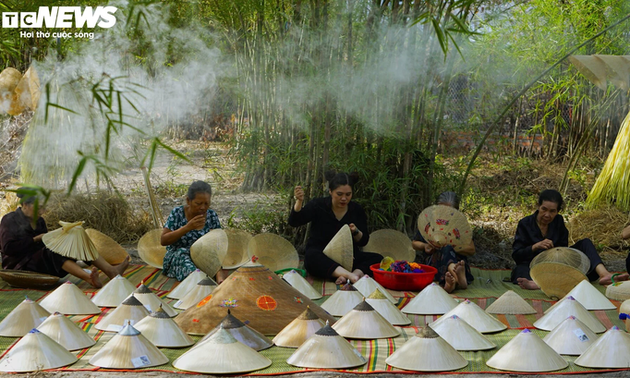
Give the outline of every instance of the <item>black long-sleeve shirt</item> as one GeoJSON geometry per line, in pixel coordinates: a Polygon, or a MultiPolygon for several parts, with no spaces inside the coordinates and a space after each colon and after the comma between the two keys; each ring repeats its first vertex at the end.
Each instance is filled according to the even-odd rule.
{"type": "Polygon", "coordinates": [[[36,236],[47,232],[46,224],[43,218],[39,216],[34,229],[30,223],[30,219],[26,217],[20,207],[16,211],[6,214],[2,219],[0,223],[0,247],[2,255],[2,267],[6,269],[23,269],[29,265],[37,264],[42,250],[46,247],[42,241],[36,242],[32,239],[36,236]]]}
{"type": "Polygon", "coordinates": [[[544,250],[532,251],[532,246],[537,243],[545,239],[550,239],[553,243],[554,247],[567,247],[569,234],[562,216],[558,214],[548,226],[547,235],[543,237],[542,233],[536,222],[538,211],[520,220],[518,224],[513,244],[513,251],[512,256],[516,264],[529,264],[534,258],[544,250]]]}

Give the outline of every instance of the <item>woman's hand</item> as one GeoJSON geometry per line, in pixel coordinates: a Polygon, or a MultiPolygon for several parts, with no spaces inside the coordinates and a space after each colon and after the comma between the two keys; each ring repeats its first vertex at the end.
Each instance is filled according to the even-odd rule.
{"type": "Polygon", "coordinates": [[[423,243],[424,245],[424,251],[425,253],[430,255],[434,253],[435,252],[435,248],[429,243],[423,243]]]}
{"type": "Polygon", "coordinates": [[[549,239],[545,239],[537,243],[532,246],[532,251],[546,250],[554,247],[553,242],[549,239]]]}
{"type": "Polygon", "coordinates": [[[186,226],[188,230],[188,231],[197,230],[201,230],[204,228],[206,220],[206,214],[202,214],[196,216],[189,221],[188,222],[186,226]]]}
{"type": "Polygon", "coordinates": [[[351,223],[348,225],[352,234],[354,240],[357,241],[361,240],[362,236],[363,236],[362,232],[358,229],[354,223],[351,223]]]}
{"type": "Polygon", "coordinates": [[[296,203],[295,201],[294,210],[295,212],[299,212],[302,208],[303,203],[304,199],[304,192],[301,186],[299,186],[299,185],[295,187],[294,192],[294,196],[296,203]]]}

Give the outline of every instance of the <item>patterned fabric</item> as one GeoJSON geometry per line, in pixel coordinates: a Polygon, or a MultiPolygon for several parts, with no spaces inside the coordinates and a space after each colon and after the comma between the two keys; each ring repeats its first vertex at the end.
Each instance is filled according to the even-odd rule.
{"type": "MultiPolygon", "coordinates": [[[[441,286],[445,286],[445,275],[448,270],[448,266],[452,263],[456,264],[462,259],[465,263],[465,272],[467,281],[469,284],[474,280],[474,276],[471,273],[469,264],[466,256],[456,253],[452,246],[448,245],[440,249],[435,250],[431,255],[423,251],[417,253],[416,261],[422,264],[428,265],[437,268],[438,272],[435,277],[434,280],[438,281],[441,286]]],[[[422,236],[420,232],[416,231],[414,238],[415,241],[420,241],[426,244],[426,240],[422,236]]]]}
{"type": "MultiPolygon", "coordinates": [[[[175,278],[179,281],[183,280],[191,273],[197,269],[190,256],[190,248],[195,241],[213,229],[221,228],[220,221],[215,211],[208,209],[206,215],[206,222],[203,230],[193,230],[187,233],[176,242],[166,247],[167,251],[163,261],[163,268],[162,273],[169,277],[175,278]]],[[[166,228],[173,231],[185,226],[188,222],[184,212],[184,206],[180,206],[173,209],[168,218],[164,226],[166,228]]]]}

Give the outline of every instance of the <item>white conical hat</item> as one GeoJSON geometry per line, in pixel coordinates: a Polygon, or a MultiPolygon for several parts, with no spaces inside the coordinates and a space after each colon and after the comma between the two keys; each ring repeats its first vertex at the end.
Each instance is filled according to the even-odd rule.
{"type": "Polygon", "coordinates": [[[105,368],[124,369],[128,369],[143,368],[162,365],[168,363],[169,359],[153,344],[131,325],[127,323],[122,330],[115,335],[89,360],[89,364],[105,368]]]}
{"type": "Polygon", "coordinates": [[[28,333],[13,346],[0,361],[0,371],[5,372],[25,372],[38,371],[62,367],[72,364],[77,361],[77,357],[49,337],[35,329],[28,333]]]}
{"type": "Polygon", "coordinates": [[[489,306],[485,311],[491,314],[534,314],[538,312],[535,309],[514,291],[508,290],[489,306]]]}
{"type": "Polygon", "coordinates": [[[328,257],[339,264],[345,269],[350,272],[352,272],[354,256],[352,234],[348,225],[343,225],[337,233],[324,248],[323,253],[328,257]]]}
{"type": "MultiPolygon", "coordinates": [[[[565,297],[571,296],[581,304],[588,310],[606,310],[617,309],[615,305],[598,290],[587,280],[583,280],[568,293],[565,297]]],[[[557,303],[545,311],[547,314],[557,303]]]]}
{"type": "Polygon", "coordinates": [[[307,309],[299,316],[290,323],[274,337],[273,342],[277,347],[297,348],[313,335],[326,324],[307,306],[307,309]]]}
{"type": "Polygon", "coordinates": [[[346,340],[337,333],[327,322],[325,326],[318,330],[314,335],[309,338],[286,360],[288,364],[300,367],[318,369],[344,369],[356,367],[366,364],[368,360],[346,340]]]}
{"type": "Polygon", "coordinates": [[[178,369],[182,370],[208,374],[230,374],[243,373],[262,369],[271,365],[272,361],[262,355],[246,345],[238,341],[229,332],[221,328],[208,339],[204,343],[192,348],[174,361],[173,366],[178,369]]]}
{"type": "Polygon", "coordinates": [[[630,367],[630,335],[617,327],[613,326],[584,352],[582,355],[575,360],[575,364],[583,367],[600,368],[626,368],[630,367]]]}
{"type": "Polygon", "coordinates": [[[217,286],[216,282],[210,278],[206,277],[197,283],[197,285],[186,295],[175,303],[174,306],[175,308],[184,310],[188,308],[198,304],[202,300],[212,293],[212,292],[217,286]]]}
{"type": "Polygon", "coordinates": [[[466,300],[434,322],[429,325],[434,328],[439,323],[444,321],[450,317],[456,315],[481,333],[489,333],[498,332],[506,329],[507,326],[483,310],[476,304],[468,300],[466,300]]]}
{"type": "Polygon", "coordinates": [[[405,370],[420,371],[451,371],[460,369],[468,365],[468,361],[461,356],[457,351],[434,331],[429,327],[424,327],[413,337],[404,344],[385,360],[387,364],[393,367],[405,370]]]}
{"type": "Polygon", "coordinates": [[[568,60],[587,78],[594,84],[601,89],[605,91],[607,87],[607,82],[606,67],[605,63],[594,55],[571,55],[568,60]]]}
{"type": "Polygon", "coordinates": [[[441,337],[458,351],[472,351],[487,350],[495,348],[496,345],[463,320],[456,315],[452,315],[441,322],[432,326],[433,330],[438,333],[441,337]]]}
{"type": "Polygon", "coordinates": [[[580,355],[590,347],[596,340],[598,336],[579,320],[572,316],[570,316],[561,323],[542,339],[557,352],[562,355],[580,355]]]}
{"type": "Polygon", "coordinates": [[[245,324],[230,313],[232,312],[228,308],[227,314],[218,325],[201,339],[194,347],[198,347],[213,336],[217,332],[222,329],[229,333],[238,341],[257,351],[263,350],[272,347],[274,342],[261,333],[245,324]]]}
{"type": "Polygon", "coordinates": [[[130,281],[120,275],[118,275],[111,280],[94,295],[91,300],[94,304],[100,307],[116,307],[132,293],[136,288],[130,281]]]}
{"type": "Polygon", "coordinates": [[[439,285],[435,283],[432,283],[426,287],[404,307],[401,312],[411,314],[436,315],[442,315],[454,309],[459,303],[439,285]]]}
{"type": "Polygon", "coordinates": [[[90,347],[97,342],[92,338],[77,325],[61,313],[54,313],[47,318],[42,324],[37,327],[39,331],[45,334],[68,350],[71,351],[82,349],[90,347]]]}
{"type": "Polygon", "coordinates": [[[99,255],[103,257],[110,265],[117,265],[123,263],[129,256],[128,252],[119,244],[113,239],[107,235],[95,229],[86,229],[85,231],[97,249],[99,255]]]}
{"type": "Polygon", "coordinates": [[[306,296],[311,299],[318,299],[322,297],[322,294],[315,290],[302,275],[294,270],[290,270],[292,271],[286,273],[281,277],[296,289],[306,296]]]}
{"type": "Polygon", "coordinates": [[[273,271],[292,268],[297,268],[299,264],[299,256],[294,246],[289,241],[278,235],[270,233],[262,233],[250,238],[248,245],[248,256],[250,260],[255,256],[258,258],[257,262],[273,271]]]}
{"type": "Polygon", "coordinates": [[[186,347],[194,344],[194,340],[188,336],[161,308],[145,317],[133,326],[138,330],[151,342],[158,347],[175,348],[186,347]]]}
{"type": "Polygon", "coordinates": [[[166,247],[161,245],[161,236],[164,228],[160,228],[149,231],[141,237],[138,242],[137,249],[139,257],[149,265],[159,269],[163,269],[163,260],[166,253],[166,247]]]}
{"type": "Polygon", "coordinates": [[[167,294],[166,297],[176,299],[180,299],[184,297],[188,293],[196,286],[198,282],[207,277],[207,274],[200,270],[201,269],[197,269],[190,274],[176,287],[167,294]]]}
{"type": "Polygon", "coordinates": [[[407,235],[397,230],[391,229],[383,229],[370,233],[368,244],[363,247],[364,251],[372,252],[391,257],[395,260],[400,260],[413,262],[415,258],[416,253],[412,246],[412,241],[407,235]]]}
{"type": "Polygon", "coordinates": [[[373,290],[379,289],[393,304],[397,304],[398,300],[393,297],[386,289],[371,277],[366,274],[353,285],[364,297],[367,297],[375,291],[373,290]]]}
{"type": "Polygon", "coordinates": [[[568,317],[573,315],[594,332],[597,333],[605,332],[607,330],[604,326],[594,315],[590,313],[577,301],[572,297],[567,297],[557,304],[554,308],[534,323],[534,326],[539,329],[550,331],[562,322],[568,317]]]}
{"type": "Polygon", "coordinates": [[[190,249],[190,255],[192,260],[195,265],[209,276],[214,277],[221,268],[222,262],[227,253],[228,245],[228,239],[227,235],[223,229],[213,229],[195,241],[190,249]]]}
{"type": "Polygon", "coordinates": [[[568,362],[534,333],[527,328],[517,335],[492,356],[486,363],[489,367],[501,370],[524,372],[543,372],[561,370],[568,366],[568,362]]]}
{"type": "Polygon", "coordinates": [[[135,324],[145,317],[149,315],[149,312],[137,298],[132,293],[130,297],[126,299],[113,311],[98,322],[95,326],[95,329],[112,332],[119,332],[128,322],[132,325],[135,324]]]}
{"type": "Polygon", "coordinates": [[[346,283],[341,289],[336,291],[329,297],[325,301],[320,307],[333,316],[343,316],[350,312],[354,307],[363,301],[363,297],[351,283],[346,283]]]}
{"type": "Polygon", "coordinates": [[[59,223],[62,227],[47,233],[43,235],[42,240],[47,248],[58,254],[77,260],[86,261],[95,261],[99,256],[97,249],[82,227],[83,221],[72,223],[60,221],[59,223]]]}
{"type": "Polygon", "coordinates": [[[70,315],[97,314],[102,311],[72,282],[67,281],[40,301],[40,305],[50,313],[59,312],[63,314],[70,315]]]}
{"type": "Polygon", "coordinates": [[[400,335],[400,331],[395,328],[381,315],[371,306],[364,300],[351,311],[336,322],[332,327],[340,335],[347,338],[358,339],[372,339],[396,337],[400,335]]]}
{"type": "Polygon", "coordinates": [[[4,318],[0,324],[0,336],[9,337],[21,337],[27,334],[31,330],[39,326],[50,314],[36,302],[26,297],[24,301],[23,301],[4,318]]]}
{"type": "Polygon", "coordinates": [[[228,240],[226,255],[223,260],[222,265],[224,269],[236,269],[248,261],[249,261],[248,250],[248,245],[252,235],[244,230],[234,229],[225,229],[228,240]]]}
{"type": "Polygon", "coordinates": [[[621,282],[617,282],[614,284],[609,285],[606,289],[606,297],[614,300],[623,301],[630,299],[630,281],[625,281],[621,282]]]}
{"type": "Polygon", "coordinates": [[[370,305],[389,322],[393,325],[409,325],[412,321],[395,306],[390,302],[380,289],[375,289],[375,291],[365,300],[370,305]]]}
{"type": "Polygon", "coordinates": [[[161,308],[170,316],[173,317],[178,314],[170,305],[165,302],[160,298],[150,289],[142,283],[138,287],[133,293],[136,298],[142,303],[147,310],[154,312],[161,308]]]}

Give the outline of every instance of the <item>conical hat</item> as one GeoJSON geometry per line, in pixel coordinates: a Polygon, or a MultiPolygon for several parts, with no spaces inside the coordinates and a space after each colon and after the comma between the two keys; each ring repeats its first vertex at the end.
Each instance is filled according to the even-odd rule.
{"type": "Polygon", "coordinates": [[[36,302],[26,297],[24,301],[23,301],[4,318],[0,324],[0,336],[9,337],[21,337],[27,334],[32,329],[40,325],[50,314],[36,302]]]}
{"type": "Polygon", "coordinates": [[[305,341],[287,360],[288,364],[304,368],[323,369],[344,369],[351,368],[363,365],[367,363],[367,359],[346,340],[342,337],[332,328],[327,323],[323,328],[319,329],[315,334],[305,341]]]}
{"type": "Polygon", "coordinates": [[[372,339],[396,337],[400,335],[400,331],[395,328],[381,315],[371,306],[364,300],[351,311],[336,322],[332,327],[337,333],[346,338],[361,339],[372,339]]]}
{"type": "Polygon", "coordinates": [[[149,312],[133,294],[122,302],[117,308],[98,322],[95,326],[95,329],[112,332],[119,332],[128,322],[132,325],[137,323],[145,317],[149,315],[149,312]]]}
{"type": "Polygon", "coordinates": [[[166,247],[161,245],[161,237],[163,230],[162,228],[152,230],[143,235],[138,242],[137,248],[139,257],[149,265],[159,269],[163,269],[163,260],[166,253],[166,247]]]}
{"type": "Polygon", "coordinates": [[[303,276],[294,270],[290,270],[292,271],[286,273],[281,277],[293,287],[309,298],[312,299],[320,299],[323,295],[313,288],[303,276]]]}
{"type": "Polygon", "coordinates": [[[322,252],[328,257],[339,264],[345,269],[350,272],[352,272],[354,256],[352,234],[348,225],[343,225],[334,237],[330,241],[322,252]]]}
{"type": "Polygon", "coordinates": [[[389,301],[386,296],[382,293],[380,289],[376,289],[365,301],[369,304],[380,314],[389,322],[393,325],[409,325],[411,322],[411,320],[389,301]]]}
{"type": "Polygon", "coordinates": [[[24,372],[39,371],[56,368],[72,364],[78,360],[77,357],[49,337],[35,329],[33,329],[15,344],[0,361],[0,371],[5,372],[24,372]]]}
{"type": "Polygon", "coordinates": [[[413,337],[386,359],[386,363],[393,367],[405,370],[420,371],[451,371],[460,369],[468,365],[468,361],[461,356],[457,351],[434,331],[429,327],[424,327],[413,337]]]}
{"type": "Polygon", "coordinates": [[[10,99],[22,76],[22,74],[16,68],[8,67],[0,72],[0,100],[5,101],[10,99]]]}
{"type": "MultiPolygon", "coordinates": [[[[566,296],[571,296],[581,304],[588,310],[615,310],[618,308],[587,280],[583,280],[569,292],[566,296]]],[[[550,308],[546,312],[552,309],[550,308]]]]}
{"type": "Polygon", "coordinates": [[[206,274],[199,269],[197,269],[190,274],[171,291],[165,297],[176,299],[180,299],[187,295],[190,291],[196,287],[198,282],[208,277],[206,274]]]}
{"type": "Polygon", "coordinates": [[[166,312],[164,312],[161,308],[145,317],[133,326],[139,331],[151,342],[158,347],[175,348],[186,347],[194,344],[194,340],[183,331],[166,312]]]}
{"type": "Polygon", "coordinates": [[[178,309],[182,309],[184,310],[195,305],[212,293],[212,292],[217,286],[216,282],[210,278],[206,277],[197,283],[197,285],[187,294],[181,299],[176,302],[173,307],[178,309]]]}
{"type": "Polygon", "coordinates": [[[441,337],[458,351],[472,351],[487,350],[495,348],[496,345],[463,320],[456,315],[445,318],[443,321],[432,326],[433,330],[438,333],[441,337]]]}
{"type": "Polygon", "coordinates": [[[199,341],[195,347],[198,346],[210,338],[221,328],[224,329],[240,342],[248,346],[257,351],[263,350],[272,347],[274,342],[256,330],[246,325],[231,314],[230,309],[228,309],[227,314],[219,324],[199,341]]]}
{"type": "Polygon", "coordinates": [[[391,229],[383,229],[370,233],[368,244],[363,247],[363,251],[374,252],[380,254],[385,257],[388,256],[396,260],[400,260],[413,262],[415,259],[416,253],[412,246],[412,240],[406,235],[399,231],[391,229]]]}
{"type": "Polygon", "coordinates": [[[90,347],[96,343],[96,341],[63,314],[59,313],[54,313],[47,318],[42,324],[37,327],[39,331],[45,334],[65,348],[70,351],[82,349],[90,347]]]}
{"type": "Polygon", "coordinates": [[[320,307],[334,316],[343,316],[350,312],[357,305],[363,301],[363,297],[352,284],[348,282],[341,289],[336,291],[329,297],[325,301],[320,307]]]}
{"type": "Polygon", "coordinates": [[[116,307],[122,303],[136,288],[130,281],[120,275],[118,275],[112,279],[93,296],[91,300],[94,304],[100,307],[116,307]]]}
{"type": "Polygon", "coordinates": [[[130,256],[123,247],[110,237],[94,229],[86,229],[85,231],[97,249],[99,255],[103,257],[110,265],[117,265],[125,261],[130,256]]]}
{"type": "Polygon", "coordinates": [[[173,317],[178,314],[170,305],[165,302],[159,297],[150,289],[142,283],[138,287],[133,293],[137,300],[141,302],[148,311],[154,312],[161,308],[170,316],[173,317]]]}
{"type": "Polygon", "coordinates": [[[47,289],[58,284],[60,279],[59,277],[51,275],[29,271],[5,269],[0,269],[0,278],[12,287],[25,288],[47,289]]]}
{"type": "Polygon", "coordinates": [[[222,265],[224,269],[236,269],[248,261],[249,261],[248,250],[248,245],[252,235],[243,230],[235,229],[226,229],[225,232],[227,236],[228,240],[226,255],[223,261],[222,265]]]}
{"type": "Polygon", "coordinates": [[[97,314],[101,312],[101,311],[76,285],[71,282],[67,281],[40,301],[40,305],[50,313],[59,312],[63,314],[70,315],[97,314]]]}
{"type": "Polygon", "coordinates": [[[250,259],[255,256],[258,258],[257,262],[267,267],[273,271],[292,268],[297,268],[299,264],[299,256],[294,246],[288,241],[280,236],[269,233],[262,233],[250,238],[248,245],[248,255],[250,259]]]}
{"type": "Polygon", "coordinates": [[[272,341],[276,346],[290,348],[297,348],[324,326],[325,324],[309,307],[299,316],[285,327],[281,332],[276,335],[272,341]]]}
{"type": "Polygon", "coordinates": [[[226,330],[220,328],[213,335],[202,344],[192,348],[174,361],[173,366],[178,369],[182,370],[208,374],[230,374],[243,373],[262,369],[271,365],[272,361],[262,355],[246,345],[239,342],[226,330]]]}
{"type": "Polygon", "coordinates": [[[228,237],[224,230],[220,229],[213,229],[195,241],[190,249],[190,256],[195,265],[209,276],[214,277],[221,268],[222,262],[226,255],[228,247],[228,237]]]}
{"type": "Polygon", "coordinates": [[[569,61],[590,81],[602,90],[606,90],[607,86],[606,66],[604,62],[594,56],[588,55],[573,55],[569,57],[569,61]]]}
{"type": "Polygon", "coordinates": [[[548,334],[542,339],[559,354],[564,355],[580,355],[584,352],[597,340],[598,336],[579,320],[572,316],[570,316],[557,326],[548,334]]]}
{"type": "Polygon", "coordinates": [[[613,300],[624,301],[630,298],[630,281],[624,281],[622,282],[618,282],[614,284],[609,285],[606,289],[606,297],[607,297],[613,300]]]}
{"type": "Polygon", "coordinates": [[[456,315],[481,333],[489,333],[498,332],[506,329],[507,326],[483,310],[476,304],[468,300],[466,300],[434,322],[429,325],[432,327],[437,327],[437,325],[452,316],[456,315]]]}
{"type": "Polygon", "coordinates": [[[324,320],[336,321],[316,304],[262,265],[250,262],[240,267],[215,289],[211,295],[195,306],[188,309],[177,316],[175,320],[186,333],[204,335],[211,331],[225,316],[225,312],[228,307],[234,316],[265,335],[275,335],[300,314],[308,307],[324,320]]]}
{"type": "Polygon", "coordinates": [[[169,359],[153,344],[131,325],[127,323],[122,330],[115,335],[89,360],[89,364],[105,368],[124,369],[130,369],[143,368],[162,365],[168,363],[169,359]]]}
{"type": "Polygon", "coordinates": [[[517,335],[492,356],[486,363],[489,367],[501,370],[524,372],[543,372],[560,370],[565,368],[569,365],[565,360],[548,345],[534,333],[527,328],[517,335]]]}
{"type": "Polygon", "coordinates": [[[578,250],[564,247],[557,247],[545,251],[537,255],[530,264],[530,274],[535,283],[540,286],[542,291],[551,298],[562,298],[581,281],[587,279],[585,273],[590,269],[590,262],[586,256],[578,250]]]}
{"type": "Polygon", "coordinates": [[[630,66],[627,60],[623,56],[603,55],[593,55],[604,62],[608,69],[608,79],[615,85],[626,92],[629,88],[630,66]]]}
{"type": "Polygon", "coordinates": [[[82,226],[83,221],[72,223],[60,221],[59,223],[62,227],[47,233],[43,235],[42,240],[47,248],[60,255],[74,259],[88,262],[95,261],[99,256],[97,249],[88,236],[82,226]]]}
{"type": "Polygon", "coordinates": [[[574,316],[582,322],[595,333],[601,333],[606,331],[606,329],[602,323],[592,314],[587,311],[581,304],[572,297],[568,297],[556,305],[552,311],[550,311],[534,323],[535,327],[546,331],[550,331],[570,316],[574,316]]]}
{"type": "Polygon", "coordinates": [[[386,289],[370,276],[366,274],[355,283],[354,286],[364,297],[367,297],[375,291],[373,290],[379,289],[387,298],[389,300],[394,304],[398,304],[398,299],[395,299],[386,289]]]}
{"type": "Polygon", "coordinates": [[[486,310],[487,313],[494,314],[534,314],[538,312],[535,309],[514,291],[508,290],[489,306],[486,310]]]}
{"type": "MultiPolygon", "coordinates": [[[[31,66],[22,77],[18,83],[14,91],[14,97],[11,110],[15,111],[21,109],[28,108],[32,110],[36,110],[41,93],[40,92],[40,84],[38,76],[33,66],[31,66]]],[[[15,115],[10,112],[10,114],[15,115]]]]}
{"type": "Polygon", "coordinates": [[[582,355],[575,360],[575,364],[579,366],[595,368],[628,368],[630,365],[630,335],[617,327],[613,326],[587,349],[582,355]]]}
{"type": "Polygon", "coordinates": [[[435,283],[432,283],[426,287],[401,310],[404,313],[413,314],[442,315],[454,309],[459,303],[439,285],[435,283]]]}
{"type": "Polygon", "coordinates": [[[418,218],[418,228],[423,238],[429,243],[439,248],[449,244],[458,252],[470,245],[472,241],[472,232],[468,221],[464,215],[453,207],[442,205],[434,205],[424,209],[418,218]]]}

